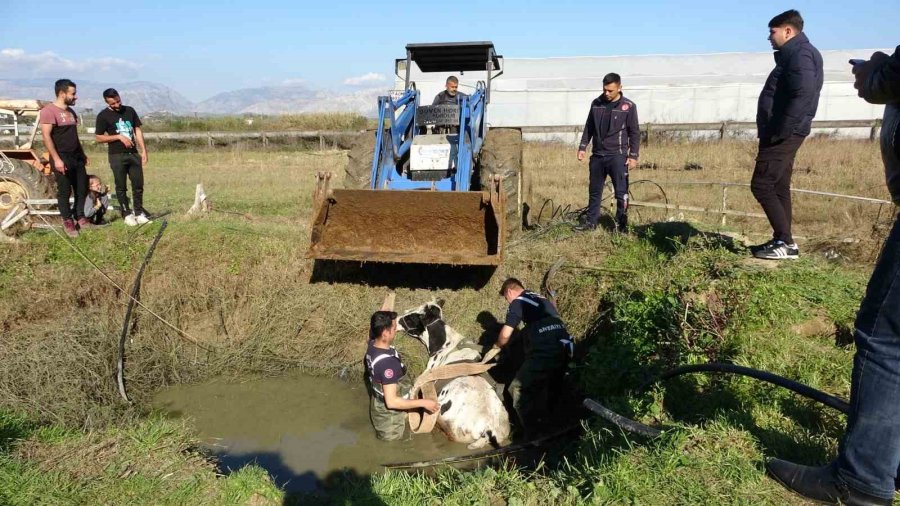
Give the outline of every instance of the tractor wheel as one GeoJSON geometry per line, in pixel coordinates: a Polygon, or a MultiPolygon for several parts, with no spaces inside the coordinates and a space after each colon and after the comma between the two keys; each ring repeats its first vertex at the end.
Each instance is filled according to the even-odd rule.
{"type": "Polygon", "coordinates": [[[488,132],[481,150],[479,161],[479,176],[482,189],[487,189],[489,182],[494,175],[501,175],[503,179],[503,189],[506,199],[506,211],[507,225],[510,232],[521,229],[524,221],[522,196],[527,192],[519,191],[523,182],[522,161],[522,152],[523,144],[521,130],[509,128],[491,128],[488,132]]]}
{"type": "Polygon", "coordinates": [[[17,206],[18,202],[23,199],[55,198],[55,184],[51,178],[46,176],[25,161],[3,157],[0,160],[0,221],[2,221],[13,208],[17,206]]]}
{"type": "Polygon", "coordinates": [[[345,174],[343,186],[347,189],[366,189],[370,187],[371,174],[371,170],[374,154],[375,132],[366,132],[357,136],[351,141],[347,164],[345,170],[345,174]]]}

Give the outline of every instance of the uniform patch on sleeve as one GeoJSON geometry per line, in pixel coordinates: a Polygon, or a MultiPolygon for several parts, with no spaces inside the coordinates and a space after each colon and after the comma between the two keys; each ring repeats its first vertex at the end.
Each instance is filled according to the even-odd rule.
{"type": "Polygon", "coordinates": [[[630,107],[630,105],[626,103],[622,105],[621,108],[622,111],[628,111],[630,107]]]}
{"type": "Polygon", "coordinates": [[[390,379],[391,379],[394,377],[394,373],[392,369],[389,368],[385,370],[384,374],[385,378],[390,379]]]}

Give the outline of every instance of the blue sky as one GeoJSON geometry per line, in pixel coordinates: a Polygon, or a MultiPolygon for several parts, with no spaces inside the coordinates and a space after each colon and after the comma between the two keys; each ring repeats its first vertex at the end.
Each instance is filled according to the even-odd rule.
{"type": "Polygon", "coordinates": [[[117,83],[139,79],[167,84],[194,101],[222,92],[241,88],[303,82],[315,88],[388,87],[394,58],[403,56],[405,43],[465,40],[491,40],[505,57],[527,57],[767,51],[767,20],[787,8],[798,8],[805,18],[807,35],[821,49],[886,48],[900,44],[900,2],[895,0],[803,1],[788,3],[768,1],[717,1],[675,2],[655,1],[607,2],[570,0],[501,2],[477,1],[436,2],[290,1],[279,0],[235,1],[157,0],[150,2],[0,0],[4,21],[0,36],[0,78],[68,77],[117,83]]]}

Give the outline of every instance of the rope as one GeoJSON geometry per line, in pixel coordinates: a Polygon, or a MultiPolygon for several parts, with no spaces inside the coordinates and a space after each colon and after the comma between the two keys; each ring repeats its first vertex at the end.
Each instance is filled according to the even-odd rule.
{"type": "Polygon", "coordinates": [[[149,308],[123,289],[77,246],[67,237],[59,232],[57,228],[50,224],[43,215],[38,215],[47,227],[49,228],[59,237],[82,258],[90,264],[106,280],[121,293],[125,295],[138,306],[146,311],[168,327],[176,332],[183,338],[204,351],[211,352],[212,350],[207,346],[200,344],[198,340],[189,334],[175,326],[149,308]]]}

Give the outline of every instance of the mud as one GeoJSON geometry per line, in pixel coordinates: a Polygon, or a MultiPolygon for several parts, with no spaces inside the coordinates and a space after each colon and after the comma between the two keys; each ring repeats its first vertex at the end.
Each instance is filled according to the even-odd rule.
{"type": "Polygon", "coordinates": [[[278,485],[289,491],[311,491],[321,488],[329,476],[349,470],[361,475],[383,472],[383,464],[472,454],[465,445],[450,442],[440,433],[410,436],[399,442],[383,442],[376,439],[368,417],[368,396],[362,381],[344,381],[334,378],[295,377],[276,379],[260,379],[242,382],[216,381],[204,384],[175,386],[162,391],[154,400],[155,407],[175,417],[187,417],[191,419],[206,450],[217,458],[224,474],[255,462],[267,470],[278,485]]]}
{"type": "Polygon", "coordinates": [[[482,202],[482,192],[382,191],[364,190],[334,190],[332,199],[325,201],[314,222],[311,247],[307,256],[315,259],[465,265],[498,265],[502,259],[500,253],[500,217],[491,206],[482,202]]]}

